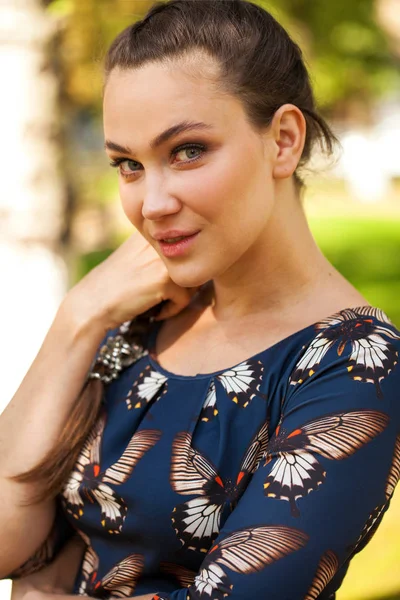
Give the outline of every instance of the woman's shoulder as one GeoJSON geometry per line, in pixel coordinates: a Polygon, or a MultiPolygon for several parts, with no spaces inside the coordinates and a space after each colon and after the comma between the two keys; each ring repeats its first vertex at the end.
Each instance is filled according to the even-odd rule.
{"type": "Polygon", "coordinates": [[[366,390],[370,387],[359,388],[355,387],[348,388],[348,384],[371,384],[378,398],[383,398],[384,390],[390,388],[389,394],[393,394],[400,384],[400,367],[399,363],[400,343],[400,331],[385,312],[379,307],[367,305],[344,309],[317,322],[314,326],[310,341],[304,345],[292,371],[289,382],[292,388],[300,388],[308,381],[314,381],[322,387],[328,387],[332,390],[337,386],[355,393],[361,389],[366,390]]]}

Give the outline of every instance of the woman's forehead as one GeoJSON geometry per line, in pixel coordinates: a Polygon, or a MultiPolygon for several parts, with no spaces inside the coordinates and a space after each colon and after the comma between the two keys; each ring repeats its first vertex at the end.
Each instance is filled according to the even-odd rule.
{"type": "Polygon", "coordinates": [[[244,118],[241,103],[233,96],[216,90],[209,77],[195,76],[186,72],[186,68],[172,68],[172,64],[168,67],[164,64],[150,63],[138,69],[116,69],[110,73],[104,95],[104,130],[122,131],[131,123],[138,131],[147,129],[159,133],[174,124],[189,121],[203,122],[216,129],[230,128],[233,121],[244,118]]]}
{"type": "Polygon", "coordinates": [[[178,59],[160,62],[151,62],[137,68],[122,69],[117,67],[109,74],[105,90],[104,98],[105,103],[110,96],[113,100],[122,93],[131,99],[135,98],[137,103],[140,99],[144,101],[155,101],[160,98],[184,102],[195,101],[197,98],[202,101],[215,99],[226,96],[226,93],[221,93],[221,87],[214,64],[210,63],[210,59],[205,58],[207,64],[194,59],[178,59]]]}

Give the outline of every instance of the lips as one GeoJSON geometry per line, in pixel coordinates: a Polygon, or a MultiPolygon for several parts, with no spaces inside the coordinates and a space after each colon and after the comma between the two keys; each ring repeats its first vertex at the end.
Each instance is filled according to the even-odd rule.
{"type": "Polygon", "coordinates": [[[178,240],[170,242],[163,241],[162,239],[158,241],[159,246],[164,256],[171,258],[181,256],[187,253],[192,245],[194,244],[197,237],[200,232],[197,232],[190,235],[184,237],[178,240]]]}
{"type": "Polygon", "coordinates": [[[184,238],[189,237],[199,232],[199,230],[168,230],[164,232],[158,232],[152,235],[153,239],[160,241],[164,241],[169,239],[171,240],[177,238],[184,238]]]}
{"type": "Polygon", "coordinates": [[[192,237],[190,236],[178,236],[180,237],[168,238],[166,238],[159,241],[163,242],[170,243],[175,243],[185,239],[188,237],[192,237]]]}

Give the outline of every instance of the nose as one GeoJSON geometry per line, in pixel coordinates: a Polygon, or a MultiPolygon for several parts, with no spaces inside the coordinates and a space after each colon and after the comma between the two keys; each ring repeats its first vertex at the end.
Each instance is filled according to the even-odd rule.
{"type": "Polygon", "coordinates": [[[169,215],[177,213],[181,208],[181,203],[174,195],[169,192],[165,179],[160,178],[154,179],[155,178],[146,180],[146,187],[145,194],[143,198],[142,209],[142,215],[144,219],[152,220],[156,220],[169,215]]]}

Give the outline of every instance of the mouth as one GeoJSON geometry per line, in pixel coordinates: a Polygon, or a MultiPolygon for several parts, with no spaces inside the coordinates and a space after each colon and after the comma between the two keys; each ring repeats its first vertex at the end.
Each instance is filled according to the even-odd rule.
{"type": "Polygon", "coordinates": [[[168,238],[157,241],[163,254],[168,257],[178,256],[186,253],[189,248],[194,242],[200,232],[197,232],[188,236],[181,236],[174,238],[168,238]]]}

